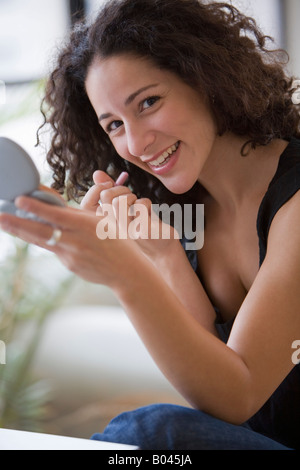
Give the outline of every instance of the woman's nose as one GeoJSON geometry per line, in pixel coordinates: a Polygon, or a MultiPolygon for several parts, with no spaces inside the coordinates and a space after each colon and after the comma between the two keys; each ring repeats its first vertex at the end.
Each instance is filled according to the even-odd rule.
{"type": "Polygon", "coordinates": [[[126,132],[128,153],[135,157],[140,157],[144,155],[149,147],[155,140],[155,136],[154,132],[148,129],[141,125],[136,125],[134,126],[127,126],[126,132]]]}

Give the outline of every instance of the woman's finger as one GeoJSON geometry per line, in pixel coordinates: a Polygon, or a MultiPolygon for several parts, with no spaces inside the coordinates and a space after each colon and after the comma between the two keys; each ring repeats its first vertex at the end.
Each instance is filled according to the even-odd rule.
{"type": "Polygon", "coordinates": [[[93,179],[95,184],[99,184],[104,183],[109,181],[113,183],[113,185],[120,186],[124,185],[128,178],[128,173],[124,171],[123,170],[115,182],[108,174],[101,170],[96,170],[93,175],[93,179]]]}
{"type": "Polygon", "coordinates": [[[106,182],[100,183],[98,183],[91,187],[82,200],[80,205],[81,209],[95,212],[98,208],[99,204],[100,195],[103,190],[108,189],[113,187],[113,183],[109,181],[106,182]]]}
{"type": "MultiPolygon", "coordinates": [[[[21,210],[35,215],[40,219],[42,219],[45,223],[65,229],[72,229],[74,225],[78,219],[79,213],[82,220],[84,220],[85,213],[75,208],[67,207],[62,207],[45,203],[33,198],[25,196],[20,196],[15,200],[15,204],[17,208],[21,210]]],[[[19,219],[22,221],[28,221],[25,219],[19,219]]]]}
{"type": "Polygon", "coordinates": [[[115,182],[114,181],[108,174],[101,170],[96,170],[93,175],[93,180],[95,184],[100,184],[108,182],[111,182],[113,186],[115,182]]]}
{"type": "Polygon", "coordinates": [[[102,204],[112,204],[112,203],[114,199],[124,195],[125,196],[133,195],[136,200],[136,197],[129,188],[128,188],[124,186],[115,186],[109,189],[103,189],[101,192],[100,196],[100,200],[102,204]]]}
{"type": "Polygon", "coordinates": [[[63,231],[51,225],[10,215],[8,214],[0,214],[0,227],[6,232],[23,240],[28,243],[36,245],[49,250],[55,252],[58,244],[63,242],[63,231]]]}
{"type": "MultiPolygon", "coordinates": [[[[128,177],[128,173],[124,172],[120,175],[116,182],[115,182],[103,171],[98,170],[94,173],[93,177],[95,184],[86,194],[81,202],[80,207],[85,210],[93,211],[94,213],[98,209],[101,192],[106,189],[109,189],[113,187],[118,187],[123,185],[128,177]]],[[[128,192],[129,190],[126,188],[128,192]]]]}
{"type": "Polygon", "coordinates": [[[137,199],[135,203],[138,204],[144,205],[147,208],[149,216],[151,215],[152,207],[152,201],[148,198],[139,198],[141,199],[137,199]]]}

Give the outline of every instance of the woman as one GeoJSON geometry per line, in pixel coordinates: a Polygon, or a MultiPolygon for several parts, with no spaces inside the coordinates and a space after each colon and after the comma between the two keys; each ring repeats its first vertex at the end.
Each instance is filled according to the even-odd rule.
{"type": "Polygon", "coordinates": [[[254,22],[227,4],[209,4],[196,0],[123,0],[109,2],[92,25],[78,25],[60,54],[58,63],[49,80],[45,100],[49,107],[46,119],[54,131],[48,160],[54,171],[54,188],[76,198],[83,195],[82,210],[51,207],[25,197],[17,199],[18,207],[37,214],[56,227],[54,242],[50,226],[1,215],[2,228],[28,241],[50,249],[73,271],[88,281],[105,284],[113,289],[146,346],[165,375],[187,400],[192,408],[169,405],[153,405],[117,417],[97,439],[135,444],[144,449],[286,449],[299,447],[300,387],[299,367],[292,362],[292,345],[300,336],[300,221],[300,144],[299,107],[293,103],[293,80],[285,75],[278,53],[267,51],[266,40],[254,22]],[[203,249],[186,253],[175,233],[167,239],[134,240],[130,236],[99,240],[96,231],[104,215],[101,204],[111,204],[115,211],[113,216],[121,225],[117,210],[123,199],[132,210],[138,203],[147,209],[151,219],[151,203],[205,204],[205,240],[203,249]],[[122,170],[129,173],[129,187],[113,185],[115,179],[122,170]]]}

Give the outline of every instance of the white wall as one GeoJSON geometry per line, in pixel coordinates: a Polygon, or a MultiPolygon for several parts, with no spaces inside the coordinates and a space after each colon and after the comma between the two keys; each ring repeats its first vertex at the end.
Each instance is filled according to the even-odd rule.
{"type": "Polygon", "coordinates": [[[106,0],[86,0],[87,9],[87,13],[90,14],[95,14],[97,11],[105,1],[106,0]]]}
{"type": "Polygon", "coordinates": [[[6,82],[24,81],[41,78],[47,70],[47,65],[49,61],[49,55],[57,43],[65,34],[69,24],[68,7],[68,3],[64,0],[0,0],[0,79],[6,82]]]}
{"type": "MultiPolygon", "coordinates": [[[[281,6],[281,0],[232,0],[231,3],[249,16],[253,17],[257,20],[259,25],[267,34],[275,37],[278,44],[281,44],[282,38],[281,30],[282,22],[280,4],[281,6]]],[[[95,12],[106,0],[87,0],[88,10],[90,12],[95,12]]],[[[300,4],[299,0],[287,0],[288,2],[293,1],[300,4]]],[[[222,1],[224,0],[217,0],[222,1]]]]}
{"type": "Polygon", "coordinates": [[[259,25],[265,33],[273,37],[277,46],[282,47],[288,51],[290,58],[290,62],[288,68],[289,72],[294,75],[300,78],[300,31],[299,27],[300,15],[300,0],[233,0],[233,5],[240,6],[242,11],[256,19],[259,25]]]}
{"type": "Polygon", "coordinates": [[[284,25],[282,20],[281,9],[281,4],[280,0],[232,0],[232,4],[238,8],[244,13],[248,16],[252,17],[256,20],[258,25],[265,34],[270,36],[274,38],[276,45],[282,47],[284,39],[283,31],[284,25]]]}
{"type": "Polygon", "coordinates": [[[300,78],[300,31],[299,27],[300,15],[300,0],[284,0],[285,11],[286,19],[286,44],[288,51],[290,55],[290,71],[295,75],[300,78]]]}

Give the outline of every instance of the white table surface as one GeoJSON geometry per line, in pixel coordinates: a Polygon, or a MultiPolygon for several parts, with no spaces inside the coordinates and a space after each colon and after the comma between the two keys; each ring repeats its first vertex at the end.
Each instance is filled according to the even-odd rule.
{"type": "Polygon", "coordinates": [[[39,433],[6,429],[0,428],[0,450],[100,450],[136,450],[137,447],[120,444],[96,441],[85,439],[75,438],[39,433]]]}

